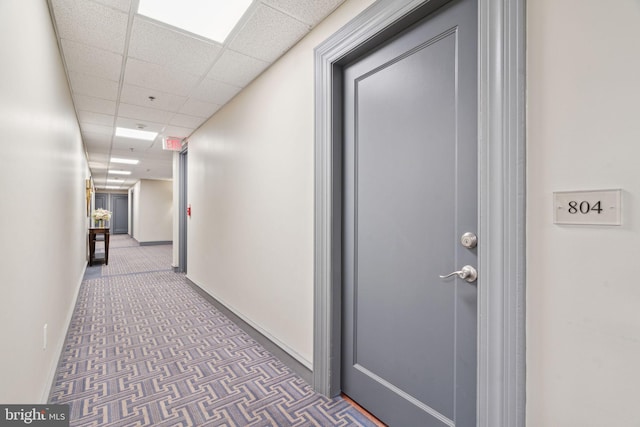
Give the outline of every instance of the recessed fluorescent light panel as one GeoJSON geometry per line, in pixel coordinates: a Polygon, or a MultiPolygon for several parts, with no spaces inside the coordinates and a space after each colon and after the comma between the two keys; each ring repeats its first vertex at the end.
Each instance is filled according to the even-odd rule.
{"type": "Polygon", "coordinates": [[[132,172],[131,171],[113,170],[109,170],[108,174],[123,175],[131,175],[132,172]]]}
{"type": "Polygon", "coordinates": [[[121,187],[119,186],[115,186],[107,185],[103,187],[106,189],[118,189],[121,187]]]}
{"type": "Polygon", "coordinates": [[[252,2],[252,0],[139,0],[138,13],[217,42],[222,43],[237,24],[252,2]]]}
{"type": "Polygon", "coordinates": [[[135,159],[131,159],[119,158],[112,157],[111,160],[112,163],[116,163],[127,164],[135,165],[139,163],[139,160],[135,159]]]}
{"type": "Polygon", "coordinates": [[[158,134],[157,132],[146,131],[119,127],[116,127],[115,135],[128,138],[152,141],[155,139],[158,134]]]}

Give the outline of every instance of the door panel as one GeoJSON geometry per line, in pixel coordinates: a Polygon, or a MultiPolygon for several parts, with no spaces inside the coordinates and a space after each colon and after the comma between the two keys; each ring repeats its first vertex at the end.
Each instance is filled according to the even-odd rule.
{"type": "Polygon", "coordinates": [[[111,232],[114,234],[124,234],[128,233],[128,195],[117,195],[113,194],[112,197],[113,212],[112,213],[112,228],[111,232]]]}
{"type": "Polygon", "coordinates": [[[476,50],[476,6],[473,0],[452,2],[385,45],[348,66],[344,69],[345,129],[344,161],[343,312],[342,390],[389,425],[452,426],[475,426],[476,348],[476,287],[463,280],[438,278],[468,264],[476,266],[477,250],[461,247],[459,238],[465,231],[477,231],[476,50]]]}
{"type": "MultiPolygon", "coordinates": [[[[109,194],[107,193],[97,193],[95,194],[94,203],[94,209],[102,209],[109,210],[108,201],[109,194]]],[[[105,222],[104,226],[109,227],[109,221],[105,221],[105,222]]],[[[91,226],[95,226],[95,221],[92,220],[91,226]]]]}
{"type": "Polygon", "coordinates": [[[95,209],[108,209],[108,203],[107,205],[108,198],[108,194],[106,193],[97,193],[95,194],[94,205],[95,209]]]}

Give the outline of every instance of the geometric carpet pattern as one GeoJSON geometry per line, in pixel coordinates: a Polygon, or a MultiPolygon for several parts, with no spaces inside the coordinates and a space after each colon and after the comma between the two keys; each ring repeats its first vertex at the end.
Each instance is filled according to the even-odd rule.
{"type": "Polygon", "coordinates": [[[307,383],[266,350],[190,287],[182,275],[171,270],[171,245],[139,247],[126,236],[112,236],[109,265],[91,266],[100,270],[97,274],[85,275],[48,402],[70,404],[70,426],[77,426],[316,426],[373,426],[371,422],[340,397],[329,399],[314,392],[307,383]]]}

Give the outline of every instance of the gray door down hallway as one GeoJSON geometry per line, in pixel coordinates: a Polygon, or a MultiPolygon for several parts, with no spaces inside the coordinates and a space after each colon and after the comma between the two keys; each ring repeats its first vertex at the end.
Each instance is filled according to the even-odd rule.
{"type": "Polygon", "coordinates": [[[109,265],[87,267],[49,398],[49,403],[70,404],[71,426],[121,426],[125,425],[156,426],[367,426],[374,425],[342,398],[329,399],[312,391],[310,386],[189,286],[183,274],[173,272],[171,265],[172,245],[140,246],[128,236],[118,235],[111,238],[109,265]]]}

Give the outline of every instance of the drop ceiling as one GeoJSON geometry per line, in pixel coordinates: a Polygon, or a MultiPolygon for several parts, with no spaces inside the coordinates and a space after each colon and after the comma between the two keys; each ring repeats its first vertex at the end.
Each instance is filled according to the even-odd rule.
{"type": "Polygon", "coordinates": [[[172,152],[163,150],[162,143],[164,137],[187,138],[205,121],[214,114],[345,0],[254,0],[236,27],[222,44],[179,30],[136,13],[139,0],[48,0],[54,24],[95,186],[99,190],[108,185],[125,190],[141,179],[172,179],[172,152]],[[115,127],[136,128],[160,133],[154,141],[145,141],[115,136],[115,127]],[[135,166],[110,163],[111,157],[137,158],[141,161],[135,166]],[[109,170],[130,170],[131,176],[108,174],[109,170]]]}

